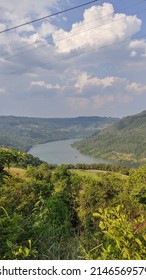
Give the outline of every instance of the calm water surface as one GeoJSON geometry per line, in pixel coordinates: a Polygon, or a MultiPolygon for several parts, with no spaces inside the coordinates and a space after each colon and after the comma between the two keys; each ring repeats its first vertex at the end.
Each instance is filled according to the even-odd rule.
{"type": "Polygon", "coordinates": [[[79,141],[79,139],[68,139],[70,140],[65,140],[49,142],[48,143],[36,145],[31,148],[28,152],[30,154],[37,157],[46,162],[60,165],[63,164],[71,164],[84,163],[88,164],[97,163],[109,163],[108,161],[100,159],[97,159],[89,156],[83,155],[78,151],[70,146],[70,145],[76,141],[79,141]]]}

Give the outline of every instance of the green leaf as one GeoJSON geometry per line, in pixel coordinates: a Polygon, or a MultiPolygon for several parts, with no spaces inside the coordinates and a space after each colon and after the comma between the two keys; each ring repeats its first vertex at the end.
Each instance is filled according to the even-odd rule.
{"type": "Polygon", "coordinates": [[[99,227],[102,229],[100,230],[104,230],[105,229],[105,225],[102,220],[101,222],[100,220],[99,227]]]}
{"type": "Polygon", "coordinates": [[[146,242],[146,234],[145,234],[141,236],[143,237],[143,238],[146,242]]]}
{"type": "Polygon", "coordinates": [[[26,246],[24,249],[25,256],[29,256],[30,251],[26,246]]]}
{"type": "Polygon", "coordinates": [[[118,249],[121,249],[119,240],[116,239],[116,242],[118,249]]]}
{"type": "Polygon", "coordinates": [[[107,250],[108,253],[112,252],[111,251],[111,245],[108,245],[107,250]]]}
{"type": "Polygon", "coordinates": [[[7,246],[10,248],[12,248],[13,244],[10,240],[6,240],[7,246]]]}
{"type": "Polygon", "coordinates": [[[142,246],[142,242],[137,238],[135,240],[140,247],[142,246]]]}
{"type": "Polygon", "coordinates": [[[101,217],[101,214],[97,213],[93,213],[93,217],[97,217],[97,218],[101,217]]]}
{"type": "Polygon", "coordinates": [[[119,204],[116,209],[119,214],[120,210],[121,206],[119,204]]]}

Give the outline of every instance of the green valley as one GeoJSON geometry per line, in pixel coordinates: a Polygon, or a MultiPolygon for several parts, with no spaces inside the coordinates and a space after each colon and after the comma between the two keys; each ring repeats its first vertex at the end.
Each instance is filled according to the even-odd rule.
{"type": "Polygon", "coordinates": [[[52,120],[46,120],[12,117],[1,117],[1,127],[0,170],[0,260],[66,260],[79,260],[119,260],[144,260],[146,256],[145,248],[146,244],[146,171],[145,159],[146,155],[145,145],[146,133],[145,126],[146,120],[146,111],[139,114],[118,120],[109,118],[97,121],[99,117],[52,120]],[[29,145],[36,143],[54,140],[58,137],[70,137],[72,133],[81,136],[85,135],[90,137],[75,144],[82,152],[94,156],[108,158],[121,162],[142,163],[139,168],[131,168],[126,166],[101,163],[85,164],[66,164],[59,166],[55,164],[49,164],[22,151],[28,149],[29,145]],[[7,148],[10,146],[16,147],[16,149],[7,148]],[[94,136],[90,136],[94,130],[94,136]]]}
{"type": "Polygon", "coordinates": [[[36,144],[47,143],[45,142],[75,138],[82,138],[90,136],[94,133],[99,129],[107,126],[118,120],[116,118],[100,117],[88,117],[66,118],[34,118],[24,117],[4,116],[0,116],[0,146],[8,147],[12,147],[21,150],[28,151],[30,147],[36,144]]]}
{"type": "Polygon", "coordinates": [[[82,153],[93,156],[98,157],[105,159],[110,159],[120,163],[142,164],[146,163],[146,110],[138,114],[126,117],[125,117],[109,127],[101,130],[96,133],[92,136],[87,139],[81,141],[72,145],[75,147],[82,153]]]}

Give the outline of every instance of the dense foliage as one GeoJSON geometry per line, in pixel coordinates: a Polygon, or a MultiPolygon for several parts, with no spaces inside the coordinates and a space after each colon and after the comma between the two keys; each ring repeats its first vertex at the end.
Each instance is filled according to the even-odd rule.
{"type": "Polygon", "coordinates": [[[96,157],[101,157],[104,159],[109,159],[121,162],[128,163],[130,162],[134,164],[137,163],[143,164],[146,163],[146,148],[145,150],[146,144],[146,111],[142,112],[142,113],[124,118],[119,121],[113,125],[107,128],[101,130],[88,138],[73,145],[77,148],[83,153],[96,157]]]}
{"type": "Polygon", "coordinates": [[[136,169],[128,169],[128,173],[122,174],[123,169],[110,170],[109,165],[107,172],[104,164],[99,170],[83,168],[81,169],[73,168],[69,170],[68,166],[52,167],[46,163],[34,164],[35,159],[29,161],[27,168],[21,169],[15,166],[21,161],[25,160],[26,155],[19,152],[7,150],[0,151],[0,255],[0,259],[104,259],[146,259],[146,254],[145,250],[146,244],[146,224],[145,220],[146,212],[146,166],[136,169]]]}
{"type": "Polygon", "coordinates": [[[68,139],[73,138],[82,138],[87,137],[91,135],[100,128],[107,126],[111,124],[118,119],[114,118],[102,117],[89,117],[67,118],[36,118],[22,117],[4,116],[0,116],[0,146],[18,148],[16,149],[21,150],[28,151],[31,146],[36,144],[43,143],[56,140],[68,139]]]}

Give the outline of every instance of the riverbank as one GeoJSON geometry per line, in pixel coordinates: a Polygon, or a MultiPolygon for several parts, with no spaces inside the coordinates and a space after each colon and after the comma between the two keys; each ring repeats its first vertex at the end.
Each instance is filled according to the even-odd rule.
{"type": "Polygon", "coordinates": [[[72,138],[74,139],[69,139],[57,141],[53,141],[43,144],[35,145],[27,152],[30,154],[41,159],[42,160],[47,162],[48,163],[56,164],[60,165],[65,164],[71,164],[84,163],[88,164],[99,163],[112,163],[111,161],[102,159],[100,157],[99,159],[81,154],[80,152],[71,146],[74,142],[79,140],[79,138],[72,138]]]}

